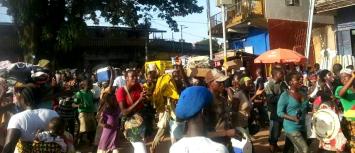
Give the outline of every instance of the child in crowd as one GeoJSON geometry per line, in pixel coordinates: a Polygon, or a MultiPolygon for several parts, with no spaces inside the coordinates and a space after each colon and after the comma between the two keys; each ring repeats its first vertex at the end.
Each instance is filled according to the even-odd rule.
{"type": "MultiPolygon", "coordinates": [[[[73,138],[71,134],[65,131],[65,125],[63,120],[58,117],[54,118],[49,122],[48,129],[47,131],[40,132],[36,135],[35,139],[35,143],[38,142],[50,143],[53,142],[58,144],[61,148],[61,152],[64,153],[71,153],[75,152],[75,150],[73,144],[73,138]]],[[[34,150],[36,150],[36,147],[34,147],[34,150]]]]}
{"type": "Polygon", "coordinates": [[[102,96],[101,102],[103,105],[102,107],[103,111],[101,112],[100,123],[103,128],[98,148],[98,153],[106,153],[111,151],[113,153],[118,153],[118,147],[119,137],[118,133],[119,125],[119,114],[120,114],[119,110],[118,105],[113,94],[111,93],[104,93],[102,96]]]}
{"type": "Polygon", "coordinates": [[[75,128],[75,113],[76,109],[73,107],[72,106],[74,100],[70,97],[63,97],[65,98],[60,98],[59,102],[58,113],[63,120],[65,125],[66,125],[66,129],[64,129],[71,133],[70,134],[74,136],[75,128]]]}

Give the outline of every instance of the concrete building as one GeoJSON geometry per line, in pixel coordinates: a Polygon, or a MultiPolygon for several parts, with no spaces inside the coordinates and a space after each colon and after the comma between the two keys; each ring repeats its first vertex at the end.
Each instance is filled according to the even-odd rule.
{"type": "Polygon", "coordinates": [[[336,36],[336,48],[338,52],[336,52],[340,55],[355,55],[355,4],[355,0],[317,0],[316,3],[316,10],[315,12],[320,15],[325,14],[334,16],[335,20],[335,22],[334,26],[335,32],[334,36],[336,36]]]}
{"type": "MultiPolygon", "coordinates": [[[[64,52],[64,51],[55,57],[57,65],[63,68],[74,68],[93,67],[100,64],[110,64],[115,66],[133,64],[142,65],[145,61],[146,52],[145,48],[147,43],[148,51],[148,60],[170,60],[170,57],[181,55],[181,47],[184,46],[183,54],[188,55],[206,55],[209,53],[208,49],[208,45],[195,45],[191,43],[183,42],[184,43],[166,40],[159,34],[165,33],[165,31],[154,29],[149,29],[148,31],[151,35],[151,37],[147,39],[147,29],[119,27],[91,26],[87,26],[86,37],[79,38],[74,44],[71,50],[64,52]]],[[[12,23],[0,23],[0,60],[23,61],[23,49],[20,47],[16,30],[12,23]]]]}
{"type": "MultiPolygon", "coordinates": [[[[260,54],[270,49],[283,48],[291,49],[299,52],[303,54],[305,49],[307,25],[309,5],[309,0],[235,0],[233,5],[228,7],[227,12],[228,15],[226,23],[227,30],[228,42],[230,49],[243,49],[247,52],[255,54],[260,54]]],[[[330,26],[334,24],[334,20],[333,16],[325,14],[315,15],[314,22],[316,28],[330,26]]],[[[212,34],[216,37],[221,37],[222,33],[221,20],[216,20],[220,14],[216,14],[211,18],[213,25],[212,34]]],[[[310,56],[311,62],[314,62],[315,54],[317,51],[312,44],[310,56]]]]}

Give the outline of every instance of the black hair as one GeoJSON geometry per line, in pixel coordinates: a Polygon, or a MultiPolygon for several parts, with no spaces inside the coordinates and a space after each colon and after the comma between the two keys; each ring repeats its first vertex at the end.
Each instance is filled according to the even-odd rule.
{"type": "Polygon", "coordinates": [[[233,81],[237,79],[238,80],[240,80],[242,78],[242,74],[238,73],[236,73],[233,77],[233,81]]]}
{"type": "Polygon", "coordinates": [[[349,65],[345,67],[348,69],[354,70],[354,66],[353,65],[349,65]]]}
{"type": "Polygon", "coordinates": [[[49,123],[49,128],[52,128],[49,130],[52,130],[53,134],[58,135],[56,136],[63,134],[62,132],[66,131],[64,130],[66,125],[65,124],[64,120],[62,118],[58,117],[55,117],[51,119],[49,123]]]}
{"type": "Polygon", "coordinates": [[[321,70],[318,74],[320,81],[325,82],[325,79],[324,78],[328,75],[326,74],[330,73],[330,71],[325,69],[326,70],[321,70]]]}
{"type": "Polygon", "coordinates": [[[35,107],[36,106],[36,102],[38,97],[36,95],[35,89],[32,87],[24,87],[21,91],[21,96],[23,97],[24,101],[26,104],[27,105],[31,107],[35,107]]]}
{"type": "Polygon", "coordinates": [[[135,73],[137,71],[133,70],[129,69],[131,70],[125,71],[125,78],[127,78],[129,73],[135,73]]]}
{"type": "Polygon", "coordinates": [[[337,63],[333,65],[333,72],[335,73],[339,73],[342,69],[343,68],[341,64],[339,64],[337,63]]]}
{"type": "Polygon", "coordinates": [[[274,67],[272,70],[272,76],[274,76],[278,73],[283,73],[283,69],[278,67],[274,67]]]}
{"type": "Polygon", "coordinates": [[[297,77],[298,78],[302,77],[301,76],[301,74],[297,72],[291,72],[287,74],[285,79],[286,79],[287,84],[289,84],[292,79],[297,77]]]}
{"type": "Polygon", "coordinates": [[[91,87],[92,89],[92,83],[91,79],[86,79],[82,81],[81,81],[79,85],[80,89],[84,89],[86,85],[90,91],[91,87]]]}

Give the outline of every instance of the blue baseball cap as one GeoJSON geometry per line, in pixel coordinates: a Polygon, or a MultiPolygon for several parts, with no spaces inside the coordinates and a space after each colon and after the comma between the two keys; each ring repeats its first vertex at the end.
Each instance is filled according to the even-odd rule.
{"type": "Polygon", "coordinates": [[[177,104],[176,109],[176,115],[178,119],[185,120],[192,118],[204,108],[210,104],[212,103],[213,99],[212,93],[205,87],[201,86],[192,86],[194,87],[189,87],[187,88],[182,92],[177,104]]]}

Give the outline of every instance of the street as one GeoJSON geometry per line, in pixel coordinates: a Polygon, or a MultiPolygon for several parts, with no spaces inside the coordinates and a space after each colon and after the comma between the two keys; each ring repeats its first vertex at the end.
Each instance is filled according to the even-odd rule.
{"type": "MultiPolygon", "coordinates": [[[[269,133],[267,129],[262,129],[262,131],[261,131],[254,136],[252,137],[253,141],[254,149],[255,149],[255,153],[267,153],[269,152],[268,143],[268,133],[269,133]]],[[[169,151],[170,146],[171,142],[170,143],[170,138],[166,137],[157,148],[156,153],[168,153],[169,151]]],[[[122,140],[124,139],[123,143],[121,140],[120,147],[120,153],[133,153],[133,148],[128,141],[126,141],[122,136],[121,139],[122,140]]],[[[88,153],[95,148],[87,146],[82,146],[84,147],[76,148],[79,150],[76,152],[87,153],[88,153]]],[[[279,141],[279,146],[282,148],[284,144],[283,137],[284,139],[284,135],[281,136],[281,141],[279,141]]],[[[148,151],[151,144],[151,141],[149,141],[146,145],[148,151]]]]}

